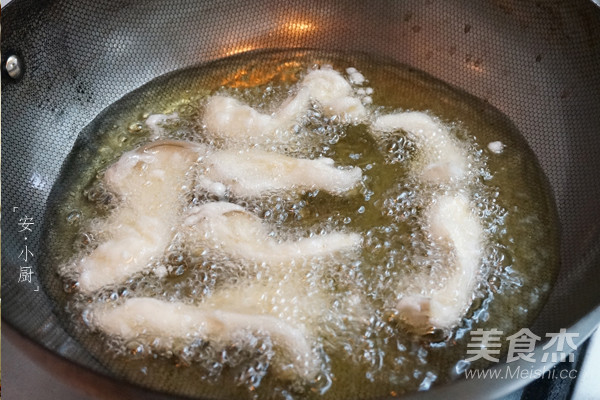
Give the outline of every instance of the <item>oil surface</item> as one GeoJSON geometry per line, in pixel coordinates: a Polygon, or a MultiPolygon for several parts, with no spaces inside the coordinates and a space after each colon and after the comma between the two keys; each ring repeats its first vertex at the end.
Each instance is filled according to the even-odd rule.
{"type": "MultiPolygon", "coordinates": [[[[118,376],[149,387],[182,395],[232,398],[369,398],[421,390],[458,378],[467,367],[486,367],[485,361],[465,362],[470,329],[500,329],[506,337],[533,322],[551,287],[558,265],[556,218],[548,186],[534,156],[508,119],[486,104],[408,67],[361,55],[289,51],[249,54],[166,75],[135,91],[104,111],[81,135],[54,190],[47,225],[48,270],[57,272],[44,277],[47,288],[60,305],[67,329],[107,367],[118,376]],[[106,288],[88,297],[79,292],[70,266],[74,258],[89,251],[103,240],[102,222],[119,203],[114,194],[102,188],[103,171],[127,151],[149,142],[154,132],[144,123],[149,115],[177,113],[179,117],[162,125],[162,138],[189,140],[220,148],[228,144],[207,138],[202,121],[203,107],[209,94],[227,94],[268,113],[286,99],[309,69],[328,64],[341,73],[353,66],[368,80],[354,87],[356,96],[371,96],[367,106],[372,117],[397,111],[425,111],[439,119],[468,150],[470,170],[468,182],[475,212],[479,215],[488,237],[481,268],[484,273],[473,305],[458,327],[447,335],[422,337],[411,334],[393,315],[399,288],[409,285],[413,275],[429,271],[433,285],[443,273],[444,256],[433,251],[422,228],[423,211],[434,193],[443,193],[448,188],[423,184],[409,174],[416,152],[414,143],[402,136],[376,141],[365,124],[345,125],[323,116],[318,107],[311,108],[295,127],[290,141],[267,144],[262,148],[305,158],[329,157],[342,166],[360,166],[364,177],[358,189],[345,196],[333,196],[321,191],[272,195],[250,200],[231,197],[224,199],[244,206],[272,227],[274,238],[295,238],[332,230],[361,233],[364,242],[360,253],[307,261],[282,270],[230,259],[189,245],[175,228],[172,244],[152,268],[165,267],[165,278],[151,272],[136,275],[122,284],[106,288]],[[157,348],[147,336],[128,341],[94,332],[86,323],[86,306],[95,303],[121,302],[124,298],[146,296],[193,304],[208,301],[223,289],[268,281],[285,293],[302,284],[302,292],[276,315],[288,320],[296,318],[316,333],[316,349],[322,361],[321,370],[313,382],[282,381],[270,371],[271,358],[277,351],[266,336],[255,335],[252,343],[218,349],[207,342],[177,343],[170,349],[157,348]],[[505,147],[499,155],[489,150],[487,143],[501,141],[505,147]]],[[[215,200],[192,184],[181,200],[182,211],[191,205],[215,200]]]]}

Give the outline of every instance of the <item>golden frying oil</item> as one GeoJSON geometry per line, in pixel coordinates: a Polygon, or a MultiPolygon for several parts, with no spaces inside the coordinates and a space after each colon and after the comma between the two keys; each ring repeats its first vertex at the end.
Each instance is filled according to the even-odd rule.
{"type": "MultiPolygon", "coordinates": [[[[109,107],[82,133],[52,195],[53,206],[47,222],[48,271],[62,272],[45,275],[46,286],[64,310],[65,327],[99,360],[116,375],[148,387],[184,395],[229,398],[369,398],[426,389],[457,378],[469,364],[465,362],[470,329],[500,329],[508,336],[531,323],[546,298],[558,267],[557,220],[549,188],[532,152],[509,120],[487,104],[411,68],[359,54],[326,54],[308,51],[279,51],[247,54],[160,77],[109,107]],[[101,221],[118,202],[101,184],[102,171],[118,159],[120,155],[147,142],[152,133],[143,121],[151,114],[177,112],[180,119],[164,124],[165,137],[223,146],[227,143],[209,142],[203,134],[202,111],[207,96],[217,92],[231,95],[265,112],[275,109],[311,67],[329,65],[341,72],[353,66],[368,80],[354,90],[371,95],[370,113],[377,115],[398,111],[426,111],[438,117],[468,149],[470,165],[475,177],[469,183],[476,209],[489,236],[482,267],[485,277],[478,289],[473,308],[448,338],[415,337],[393,318],[399,282],[432,267],[421,217],[431,193],[445,189],[416,182],[409,173],[415,145],[404,137],[380,142],[373,139],[366,124],[345,126],[323,117],[317,108],[307,111],[290,142],[272,145],[271,150],[308,158],[332,157],[338,165],[361,167],[364,178],[359,188],[346,196],[334,196],[320,191],[301,195],[279,194],[251,200],[233,199],[274,227],[274,234],[297,237],[330,230],[359,232],[365,241],[361,253],[351,258],[312,260],[309,265],[290,266],[290,271],[270,271],[267,267],[220,260],[218,255],[208,253],[199,257],[176,237],[161,261],[170,273],[162,280],[150,273],[135,276],[123,284],[88,297],[76,292],[76,276],[70,276],[66,265],[79,253],[89,251],[102,238],[92,221],[101,221]],[[282,382],[269,372],[270,355],[274,350],[268,338],[258,336],[252,345],[214,349],[208,342],[180,343],[170,350],[155,349],[148,338],[125,341],[91,332],[85,323],[85,306],[95,302],[114,302],[126,297],[152,296],[171,301],[202,302],[220,288],[279,275],[301,277],[309,295],[327,295],[330,300],[319,313],[317,346],[324,363],[315,383],[282,382]],[[360,299],[367,321],[352,323],[355,308],[346,305],[353,296],[360,299]],[[487,143],[501,141],[505,146],[501,155],[489,151],[487,143]]],[[[192,186],[184,201],[190,203],[214,200],[192,186]]],[[[487,365],[479,361],[470,366],[480,368],[487,365]]]]}

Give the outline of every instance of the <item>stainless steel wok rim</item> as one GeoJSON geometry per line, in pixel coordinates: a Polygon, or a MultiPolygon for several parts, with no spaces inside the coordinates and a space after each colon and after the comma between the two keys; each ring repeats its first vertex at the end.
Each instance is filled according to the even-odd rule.
{"type": "MultiPolygon", "coordinates": [[[[319,53],[326,57],[328,53],[340,55],[346,52],[334,52],[316,48],[293,48],[291,49],[258,49],[225,58],[216,59],[172,71],[156,77],[140,87],[126,94],[112,104],[100,111],[96,117],[88,123],[78,136],[68,157],[73,157],[78,153],[72,149],[83,148],[90,140],[90,135],[96,134],[105,128],[97,128],[107,123],[105,116],[113,112],[120,112],[112,109],[115,104],[121,105],[125,102],[134,101],[148,86],[161,81],[167,81],[176,75],[186,71],[192,71],[202,67],[218,66],[223,63],[230,63],[243,58],[250,54],[270,54],[279,50],[299,54],[310,52],[319,53]]],[[[533,378],[510,381],[503,380],[501,384],[497,384],[498,380],[488,379],[484,389],[477,389],[482,384],[477,380],[459,379],[440,386],[433,386],[431,390],[404,394],[402,398],[430,399],[447,396],[449,391],[458,395],[489,396],[489,391],[493,390],[494,395],[500,397],[520,388],[531,382],[533,378]]],[[[28,342],[27,346],[33,346],[46,354],[54,356],[74,368],[82,369],[91,374],[99,374],[109,384],[123,385],[146,395],[153,393],[175,399],[198,399],[194,397],[188,397],[151,389],[139,384],[112,376],[108,373],[94,370],[90,367],[57,353],[38,343],[24,332],[20,331],[8,321],[3,322],[12,332],[11,336],[19,335],[23,342],[28,342]]],[[[569,330],[582,333],[575,341],[577,345],[583,343],[594,331],[600,320],[600,305],[596,310],[573,325],[569,330]]],[[[465,98],[476,99],[476,97],[434,77],[425,72],[407,66],[411,72],[418,76],[426,76],[436,81],[447,90],[460,91],[465,98]]],[[[347,52],[358,57],[373,58],[382,63],[387,63],[391,66],[399,64],[391,58],[366,52],[347,52]]],[[[503,362],[488,368],[499,371],[504,374],[509,365],[503,362]]],[[[510,364],[511,368],[531,368],[531,364],[527,364],[521,360],[510,364]]],[[[558,362],[549,362],[536,364],[536,369],[549,368],[558,362]]],[[[534,354],[543,354],[542,348],[548,341],[544,341],[535,347],[534,354]]],[[[58,316],[59,321],[63,319],[57,314],[64,314],[53,301],[54,314],[58,316]]],[[[52,199],[53,193],[60,184],[56,181],[47,199],[52,199]]],[[[48,225],[44,224],[42,236],[48,234],[48,225]]],[[[44,220],[48,220],[48,214],[51,210],[47,207],[44,220]]],[[[66,327],[68,333],[72,335],[72,331],[66,327]]],[[[384,399],[393,399],[393,397],[385,397],[384,399]]],[[[68,165],[68,159],[63,163],[68,165]]],[[[59,177],[63,175],[62,168],[59,177]]],[[[550,199],[555,204],[554,197],[550,199]]],[[[42,270],[43,274],[50,273],[42,270]]]]}
{"type": "MultiPolygon", "coordinates": [[[[70,373],[87,378],[87,385],[84,389],[78,384],[79,390],[89,390],[91,386],[96,393],[100,393],[108,384],[110,388],[120,389],[127,388],[135,394],[147,396],[152,399],[209,400],[205,397],[188,397],[155,390],[96,371],[87,366],[65,357],[40,344],[2,318],[3,331],[8,333],[8,338],[20,348],[32,359],[36,361],[46,358],[46,369],[54,375],[58,375],[63,381],[71,383],[68,379],[70,373]],[[67,373],[58,374],[50,365],[55,361],[66,366],[67,373]],[[89,379],[91,377],[99,380],[94,382],[89,379]]],[[[476,379],[469,380],[461,378],[441,386],[433,386],[430,390],[426,391],[407,393],[401,397],[407,399],[426,400],[444,398],[499,398],[516,391],[536,379],[530,375],[527,379],[506,380],[494,379],[476,379]]],[[[582,345],[600,325],[600,305],[566,331],[581,333],[574,341],[576,347],[582,345]]],[[[531,369],[533,365],[521,359],[509,364],[503,362],[489,368],[504,376],[509,368],[531,369]]],[[[549,361],[534,363],[533,368],[547,370],[558,363],[549,361]]],[[[536,345],[534,354],[540,355],[543,351],[543,347],[548,341],[536,345]]],[[[384,397],[380,400],[393,400],[397,397],[384,397]]],[[[63,371],[62,367],[58,370],[63,371]]]]}

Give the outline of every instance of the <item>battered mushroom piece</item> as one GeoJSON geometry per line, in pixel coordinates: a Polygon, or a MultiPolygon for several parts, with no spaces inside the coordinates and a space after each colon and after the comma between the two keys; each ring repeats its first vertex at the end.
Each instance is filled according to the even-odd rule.
{"type": "Polygon", "coordinates": [[[353,233],[332,232],[294,240],[278,241],[269,236],[269,227],[257,217],[238,205],[224,202],[217,202],[202,205],[191,209],[183,224],[191,228],[191,241],[195,241],[205,244],[207,243],[239,259],[244,259],[259,263],[279,264],[328,255],[360,248],[361,242],[360,235],[353,233]]]}
{"type": "Polygon", "coordinates": [[[460,181],[465,178],[468,172],[468,160],[467,153],[451,136],[447,128],[433,120],[430,116],[422,112],[404,112],[380,116],[372,124],[371,129],[375,136],[379,136],[383,133],[395,133],[406,132],[419,148],[420,159],[414,167],[419,178],[429,182],[438,183],[447,183],[460,181]]]}
{"type": "Polygon", "coordinates": [[[432,205],[426,212],[430,234],[435,243],[446,251],[448,265],[443,278],[443,286],[431,287],[431,280],[440,277],[422,276],[418,277],[417,283],[403,294],[397,305],[401,318],[416,331],[422,334],[432,328],[450,329],[458,324],[471,305],[479,278],[483,253],[484,231],[478,216],[474,214],[466,196],[459,194],[438,196],[432,205]]]}
{"type": "Polygon", "coordinates": [[[320,69],[312,71],[305,76],[300,85],[304,88],[308,89],[310,93],[310,98],[320,104],[326,116],[338,116],[345,123],[361,123],[368,113],[358,97],[354,97],[351,85],[338,72],[332,69],[320,69]]]}
{"type": "Polygon", "coordinates": [[[271,152],[267,152],[255,149],[248,150],[225,150],[212,152],[202,159],[201,164],[205,169],[198,184],[211,192],[210,184],[216,182],[223,184],[234,195],[240,197],[258,197],[266,193],[288,191],[304,192],[310,190],[322,190],[338,195],[349,191],[358,185],[362,177],[362,173],[359,167],[345,169],[335,168],[333,159],[321,158],[313,160],[295,158],[271,152]]]}
{"type": "Polygon", "coordinates": [[[216,137],[229,139],[235,142],[242,142],[261,143],[269,141],[284,141],[290,130],[307,111],[312,101],[318,103],[322,108],[325,115],[330,117],[337,116],[344,123],[359,123],[366,117],[367,113],[359,98],[354,97],[351,85],[337,71],[330,69],[322,69],[310,71],[298,85],[296,93],[289,97],[273,114],[265,114],[231,97],[220,95],[210,97],[205,107],[204,122],[208,134],[216,137]]]}
{"type": "MultiPolygon", "coordinates": [[[[448,267],[443,277],[426,275],[417,277],[417,282],[403,294],[397,305],[400,316],[415,332],[424,333],[433,328],[450,329],[455,326],[470,307],[480,272],[484,234],[479,218],[472,211],[466,194],[458,192],[441,196],[434,196],[431,206],[425,211],[427,222],[426,227],[437,245],[446,249],[447,253],[448,267]],[[432,282],[443,280],[443,287],[432,287],[432,282]]],[[[371,128],[374,134],[406,132],[417,144],[420,155],[413,165],[417,178],[428,182],[440,184],[451,184],[464,183],[469,170],[469,161],[466,151],[450,134],[447,128],[433,120],[429,115],[421,112],[405,112],[381,116],[374,121],[371,128]]]]}
{"type": "Polygon", "coordinates": [[[205,108],[204,120],[209,135],[226,138],[235,142],[245,142],[250,141],[254,143],[273,141],[284,141],[289,130],[307,110],[309,103],[308,91],[301,88],[295,96],[288,99],[274,114],[265,114],[231,97],[220,95],[212,96],[208,101],[205,108]]]}
{"type": "Polygon", "coordinates": [[[146,269],[152,259],[159,257],[172,238],[171,230],[174,225],[181,222],[179,198],[185,181],[185,175],[204,149],[199,146],[188,142],[178,141],[165,141],[153,143],[123,154],[119,160],[108,168],[103,178],[105,186],[117,195],[121,200],[117,207],[102,224],[102,233],[109,238],[88,254],[77,260],[75,267],[79,274],[79,287],[82,292],[92,292],[104,286],[122,282],[130,276],[146,269]]]}
{"type": "MultiPolygon", "coordinates": [[[[128,340],[143,336],[156,339],[152,342],[169,349],[174,339],[190,341],[199,338],[218,348],[233,344],[244,344],[244,337],[254,334],[264,334],[269,336],[277,351],[274,366],[279,377],[286,379],[295,379],[312,380],[319,371],[319,362],[310,342],[301,326],[295,326],[277,317],[258,313],[227,311],[221,310],[213,304],[209,306],[202,304],[197,306],[176,302],[169,302],[151,298],[132,298],[119,305],[95,305],[90,308],[89,321],[92,326],[110,335],[114,335],[128,340]]],[[[247,302],[243,297],[236,296],[241,305],[247,302]]]]}

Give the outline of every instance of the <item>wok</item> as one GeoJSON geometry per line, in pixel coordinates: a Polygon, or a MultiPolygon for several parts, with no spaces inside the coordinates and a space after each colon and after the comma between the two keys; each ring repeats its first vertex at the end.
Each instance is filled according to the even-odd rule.
{"type": "MultiPolygon", "coordinates": [[[[421,70],[490,103],[512,119],[539,160],[552,188],[560,224],[561,268],[549,298],[530,328],[540,336],[566,328],[581,335],[574,342],[581,343],[600,322],[600,182],[597,177],[600,170],[600,7],[589,1],[512,1],[508,0],[466,1],[301,1],[262,0],[253,2],[234,1],[152,0],[15,0],[2,10],[2,66],[11,54],[21,58],[22,77],[15,79],[2,72],[2,317],[4,330],[50,364],[67,372],[73,381],[96,385],[99,394],[139,395],[144,398],[168,396],[170,389],[150,395],[134,383],[126,383],[107,370],[63,329],[38,278],[39,252],[47,198],[80,131],[106,107],[134,89],[167,72],[217,59],[240,50],[279,48],[305,48],[364,52],[387,57],[421,70]],[[27,264],[33,273],[31,284],[18,283],[24,242],[19,221],[25,216],[33,219],[26,243],[34,256],[27,264]],[[288,30],[282,27],[307,20],[317,28],[309,32],[288,30]]],[[[527,382],[523,380],[460,380],[414,396],[479,398],[500,396],[527,382]]],[[[522,359],[512,364],[530,368],[522,359]]]]}

